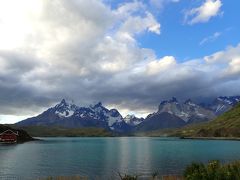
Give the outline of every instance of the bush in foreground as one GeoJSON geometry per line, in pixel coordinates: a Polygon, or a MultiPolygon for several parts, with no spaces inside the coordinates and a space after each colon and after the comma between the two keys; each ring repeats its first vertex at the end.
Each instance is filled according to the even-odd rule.
{"type": "Polygon", "coordinates": [[[184,176],[186,180],[240,180],[240,161],[227,164],[220,164],[220,162],[218,161],[212,161],[205,165],[201,163],[193,163],[186,168],[184,172],[184,176]]]}

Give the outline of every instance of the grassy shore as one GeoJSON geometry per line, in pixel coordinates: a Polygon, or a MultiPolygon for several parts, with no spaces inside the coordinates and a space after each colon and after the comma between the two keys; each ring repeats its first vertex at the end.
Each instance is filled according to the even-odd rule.
{"type": "MultiPolygon", "coordinates": [[[[157,176],[151,177],[153,176],[141,178],[141,176],[134,176],[128,175],[124,175],[124,176],[116,178],[113,179],[116,180],[184,180],[184,177],[182,176],[167,175],[163,176],[157,176]]],[[[58,177],[51,177],[36,179],[39,180],[90,180],[89,178],[81,176],[60,176],[58,177]]],[[[94,178],[97,180],[101,180],[103,178],[96,178],[98,177],[94,178]]],[[[104,180],[114,180],[111,178],[108,179],[108,178],[104,180]]]]}
{"type": "MultiPolygon", "coordinates": [[[[216,161],[211,161],[207,164],[199,163],[193,163],[187,166],[184,171],[182,175],[178,176],[174,175],[169,175],[165,176],[161,175],[156,172],[152,173],[152,175],[148,177],[142,177],[139,175],[118,174],[118,177],[112,178],[109,179],[130,180],[142,180],[140,179],[149,180],[240,180],[240,161],[231,162],[231,163],[222,164],[218,161],[214,160],[216,161]]],[[[86,177],[76,176],[68,177],[61,176],[57,177],[49,177],[38,180],[88,180],[88,178],[86,177]]],[[[94,178],[97,179],[103,179],[101,178],[94,178]]],[[[108,179],[107,177],[106,180],[108,179]]]]}

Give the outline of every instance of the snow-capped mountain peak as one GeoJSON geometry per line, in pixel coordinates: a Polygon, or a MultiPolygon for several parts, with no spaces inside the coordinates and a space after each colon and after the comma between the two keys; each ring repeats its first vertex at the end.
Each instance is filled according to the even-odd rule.
{"type": "Polygon", "coordinates": [[[177,98],[173,97],[171,97],[173,98],[169,100],[165,100],[160,103],[160,105],[164,105],[173,103],[178,104],[178,102],[177,98]]]}
{"type": "Polygon", "coordinates": [[[239,102],[240,102],[240,96],[234,96],[230,97],[226,96],[221,96],[216,99],[219,101],[221,101],[230,105],[234,105],[239,102]]]}
{"type": "Polygon", "coordinates": [[[238,103],[240,102],[240,96],[221,96],[217,98],[208,106],[208,107],[215,112],[216,115],[219,115],[229,110],[238,103]]]}
{"type": "Polygon", "coordinates": [[[196,104],[190,99],[189,99],[185,101],[184,104],[192,106],[197,106],[197,104],[196,104]]]}
{"type": "Polygon", "coordinates": [[[121,115],[115,108],[110,110],[104,107],[102,103],[98,103],[92,106],[85,107],[81,107],[74,104],[70,103],[63,99],[61,102],[52,107],[35,117],[30,118],[19,122],[18,125],[22,125],[26,126],[31,125],[41,125],[56,126],[60,126],[72,128],[85,127],[93,127],[102,128],[113,131],[118,132],[124,132],[129,131],[130,127],[128,124],[126,124],[121,115]]]}
{"type": "Polygon", "coordinates": [[[76,110],[77,108],[77,106],[73,104],[67,103],[65,99],[62,99],[62,101],[54,107],[55,113],[57,115],[61,118],[67,118],[72,116],[76,110]]]}
{"type": "Polygon", "coordinates": [[[65,99],[62,99],[60,103],[55,105],[55,108],[59,108],[68,106],[68,105],[65,99]]]}
{"type": "Polygon", "coordinates": [[[128,114],[124,119],[127,121],[131,119],[135,118],[135,115],[131,114],[128,114]]]}
{"type": "Polygon", "coordinates": [[[135,118],[135,115],[130,114],[132,115],[128,114],[125,118],[124,116],[124,120],[126,123],[130,123],[131,120],[135,118]]]}
{"type": "Polygon", "coordinates": [[[127,124],[131,126],[135,126],[143,122],[144,120],[144,118],[138,118],[134,115],[129,115],[131,114],[127,115],[124,119],[124,120],[127,124]]]}
{"type": "Polygon", "coordinates": [[[176,98],[172,98],[171,100],[164,101],[162,101],[166,103],[162,103],[159,105],[159,109],[157,113],[158,114],[162,114],[160,113],[166,112],[170,114],[174,115],[180,118],[186,122],[192,121],[196,121],[208,119],[211,119],[215,117],[213,113],[209,110],[202,107],[198,105],[191,100],[189,99],[184,102],[185,103],[178,102],[176,98]]]}
{"type": "Polygon", "coordinates": [[[102,123],[104,123],[112,130],[117,130],[122,123],[125,123],[121,115],[116,109],[112,109],[110,110],[104,107],[101,102],[98,102],[98,103],[94,105],[90,105],[89,107],[80,107],[74,104],[70,103],[68,103],[64,98],[63,100],[52,108],[49,109],[52,111],[61,119],[63,119],[67,118],[71,121],[71,118],[76,119],[86,119],[85,121],[89,120],[90,119],[94,119],[94,121],[98,121],[102,123]]]}
{"type": "Polygon", "coordinates": [[[112,109],[105,114],[107,118],[108,124],[111,128],[114,124],[115,123],[119,123],[123,121],[123,119],[120,113],[115,109],[112,109]]]}
{"type": "Polygon", "coordinates": [[[90,108],[95,109],[100,107],[104,107],[102,106],[102,102],[99,102],[94,105],[90,105],[90,108]]]}

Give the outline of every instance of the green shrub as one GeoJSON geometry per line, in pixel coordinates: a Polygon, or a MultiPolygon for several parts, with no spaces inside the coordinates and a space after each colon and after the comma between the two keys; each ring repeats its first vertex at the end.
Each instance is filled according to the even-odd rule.
{"type": "Polygon", "coordinates": [[[123,177],[119,172],[118,174],[121,180],[137,180],[138,178],[139,177],[135,175],[135,176],[125,174],[123,177]]]}
{"type": "Polygon", "coordinates": [[[184,172],[184,176],[186,180],[240,180],[240,162],[235,162],[227,164],[220,164],[220,162],[218,161],[211,161],[206,165],[205,165],[201,163],[193,163],[186,168],[184,172]]]}
{"type": "Polygon", "coordinates": [[[205,178],[207,175],[206,166],[205,168],[204,164],[200,163],[193,163],[187,167],[184,172],[184,177],[188,180],[204,179],[205,179],[205,178]]]}

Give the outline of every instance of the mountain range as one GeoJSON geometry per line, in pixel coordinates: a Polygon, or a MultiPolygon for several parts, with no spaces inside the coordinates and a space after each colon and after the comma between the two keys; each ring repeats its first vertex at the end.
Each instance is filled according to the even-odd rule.
{"type": "Polygon", "coordinates": [[[163,133],[170,135],[168,136],[188,137],[224,137],[233,138],[240,137],[240,130],[239,132],[240,126],[240,104],[238,104],[228,111],[224,113],[215,119],[211,121],[198,124],[194,124],[179,129],[173,130],[169,130],[169,132],[165,132],[163,133]]]}
{"type": "Polygon", "coordinates": [[[240,102],[240,96],[233,96],[229,97],[219,97],[213,100],[212,103],[204,104],[202,103],[198,104],[189,99],[183,102],[179,102],[174,96],[172,99],[163,101],[159,104],[158,111],[148,115],[146,118],[139,118],[133,115],[127,115],[124,119],[117,109],[108,109],[100,102],[94,105],[90,105],[89,107],[81,107],[68,102],[64,99],[59,103],[43,112],[37,116],[26,119],[15,124],[15,125],[23,127],[24,126],[55,126],[69,128],[87,128],[92,127],[105,129],[109,131],[121,133],[126,133],[140,131],[150,131],[159,129],[176,128],[190,124],[208,121],[213,119],[227,111],[240,102]]]}
{"type": "Polygon", "coordinates": [[[122,131],[126,132],[130,130],[130,126],[126,123],[120,113],[115,109],[110,110],[102,106],[100,102],[95,105],[87,107],[80,107],[76,105],[66,102],[64,98],[60,103],[48,109],[42,113],[35,117],[32,117],[22,121],[15,124],[21,126],[59,126],[71,128],[90,127],[104,128],[104,129],[118,132],[122,132],[122,131]]]}

